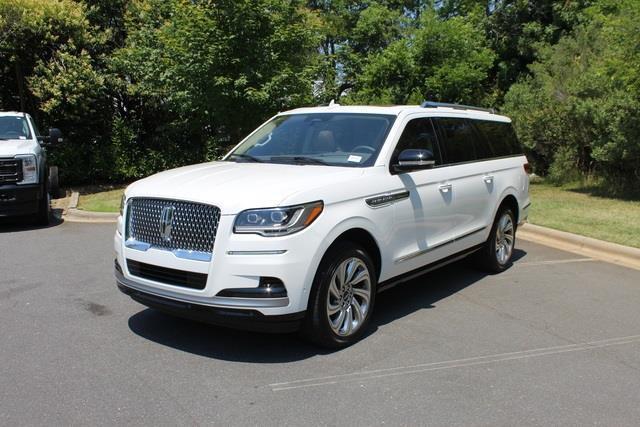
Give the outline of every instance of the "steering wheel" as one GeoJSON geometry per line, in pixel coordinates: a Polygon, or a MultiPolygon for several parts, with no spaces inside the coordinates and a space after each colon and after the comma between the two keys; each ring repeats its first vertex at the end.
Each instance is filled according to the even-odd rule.
{"type": "Polygon", "coordinates": [[[11,130],[5,132],[5,135],[9,137],[14,137],[12,136],[18,137],[20,136],[20,132],[11,130]]]}
{"type": "Polygon", "coordinates": [[[373,148],[369,146],[364,145],[360,145],[355,147],[352,149],[352,152],[357,152],[360,150],[358,149],[363,149],[372,153],[375,153],[376,150],[373,148]]]}

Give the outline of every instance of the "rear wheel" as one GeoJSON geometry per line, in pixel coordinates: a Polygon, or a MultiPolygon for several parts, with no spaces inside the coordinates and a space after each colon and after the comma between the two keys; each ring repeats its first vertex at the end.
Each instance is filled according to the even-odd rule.
{"type": "Polygon", "coordinates": [[[483,247],[477,254],[476,259],[480,268],[488,272],[497,273],[503,271],[510,265],[515,245],[516,224],[514,214],[510,208],[503,208],[497,214],[489,236],[483,247]]]}
{"type": "Polygon", "coordinates": [[[310,297],[309,313],[305,322],[305,333],[310,340],[325,347],[336,348],[345,347],[354,343],[362,337],[370,320],[374,305],[377,282],[374,265],[368,254],[360,247],[352,243],[347,243],[329,251],[318,269],[310,297]]]}

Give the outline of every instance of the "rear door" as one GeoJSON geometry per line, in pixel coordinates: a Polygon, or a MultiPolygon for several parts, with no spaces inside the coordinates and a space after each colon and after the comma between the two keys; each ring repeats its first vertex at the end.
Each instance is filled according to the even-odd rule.
{"type": "Polygon", "coordinates": [[[461,117],[439,117],[433,119],[438,132],[440,144],[443,152],[443,168],[448,170],[448,184],[452,203],[455,207],[452,220],[454,229],[452,234],[456,240],[462,240],[461,244],[456,245],[456,249],[460,250],[483,241],[490,223],[496,196],[493,182],[494,177],[490,168],[490,162],[481,160],[492,158],[492,153],[485,140],[478,132],[471,120],[461,117]]]}
{"type": "MultiPolygon", "coordinates": [[[[486,163],[488,168],[487,174],[491,176],[494,189],[495,202],[494,207],[500,202],[499,198],[504,192],[510,188],[514,190],[516,194],[528,194],[528,180],[526,174],[523,173],[523,163],[527,161],[514,161],[514,157],[519,158],[523,156],[523,151],[518,141],[514,130],[510,122],[506,121],[475,119],[473,122],[474,126],[487,146],[492,156],[492,160],[486,163]]],[[[528,203],[528,200],[522,200],[523,204],[528,203]]]]}

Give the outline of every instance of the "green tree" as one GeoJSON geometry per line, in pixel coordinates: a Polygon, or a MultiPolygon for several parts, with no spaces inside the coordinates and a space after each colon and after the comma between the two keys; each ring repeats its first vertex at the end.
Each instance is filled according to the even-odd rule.
{"type": "Polygon", "coordinates": [[[409,102],[418,102],[424,99],[439,101],[475,103],[483,103],[487,77],[495,57],[492,51],[488,48],[480,30],[474,24],[473,19],[466,17],[454,17],[446,20],[439,18],[434,10],[424,10],[414,26],[406,26],[404,35],[379,53],[373,53],[358,80],[357,89],[350,99],[355,102],[403,104],[409,102]]]}
{"type": "Polygon", "coordinates": [[[51,160],[61,167],[63,182],[85,182],[101,177],[108,177],[110,166],[108,139],[112,116],[112,106],[109,79],[100,63],[107,35],[91,24],[87,18],[87,10],[85,6],[70,0],[0,0],[0,108],[13,109],[30,112],[43,128],[54,124],[62,129],[66,138],[66,144],[51,151],[51,160]]]}
{"type": "Polygon", "coordinates": [[[279,110],[309,103],[313,100],[312,83],[314,48],[317,43],[314,30],[315,18],[297,2],[277,0],[244,1],[202,1],[198,2],[144,0],[132,3],[126,16],[127,39],[124,47],[116,51],[111,61],[112,69],[126,90],[127,99],[119,114],[117,135],[127,135],[126,141],[113,141],[121,152],[153,159],[138,170],[134,175],[146,175],[150,171],[204,159],[237,142],[265,118],[279,110]],[[138,136],[133,143],[129,137],[132,133],[138,136]]]}
{"type": "Polygon", "coordinates": [[[640,4],[632,0],[614,2],[605,0],[586,10],[588,22],[575,30],[575,34],[563,37],[555,46],[540,49],[538,61],[531,66],[532,76],[511,87],[506,97],[505,110],[513,117],[521,139],[531,151],[538,173],[548,174],[558,182],[576,178],[574,171],[583,176],[602,176],[612,183],[612,190],[624,191],[636,187],[640,172],[640,145],[638,138],[640,134],[640,53],[637,48],[640,44],[640,4]]]}
{"type": "Polygon", "coordinates": [[[47,64],[63,46],[70,52],[78,53],[87,47],[99,42],[91,33],[89,24],[84,15],[84,9],[71,0],[0,0],[0,108],[36,111],[36,102],[29,88],[27,79],[34,74],[34,70],[41,64],[47,64]]]}
{"type": "Polygon", "coordinates": [[[536,49],[542,45],[554,45],[564,34],[570,34],[573,28],[581,23],[583,17],[582,10],[591,4],[592,0],[496,0],[487,2],[485,25],[486,36],[492,48],[498,56],[498,60],[492,73],[496,87],[500,94],[504,93],[519,77],[528,73],[528,67],[536,58],[536,49]]]}

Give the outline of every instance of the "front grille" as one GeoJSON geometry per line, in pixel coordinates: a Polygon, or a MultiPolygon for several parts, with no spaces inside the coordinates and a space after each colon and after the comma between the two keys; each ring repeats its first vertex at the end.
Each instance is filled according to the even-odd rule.
{"type": "Polygon", "coordinates": [[[141,198],[132,198],[128,205],[127,238],[161,249],[191,251],[207,253],[212,253],[220,216],[220,209],[214,206],[198,203],[163,199],[141,198]],[[170,232],[163,234],[166,229],[161,224],[162,213],[164,208],[173,208],[173,217],[170,232]]]}
{"type": "Polygon", "coordinates": [[[127,266],[130,273],[135,276],[154,281],[175,286],[179,286],[194,289],[201,290],[205,288],[207,279],[207,274],[190,272],[162,267],[127,259],[127,266]]]}
{"type": "Polygon", "coordinates": [[[0,184],[5,183],[14,183],[18,182],[22,180],[22,160],[18,159],[0,159],[0,184]]]}

